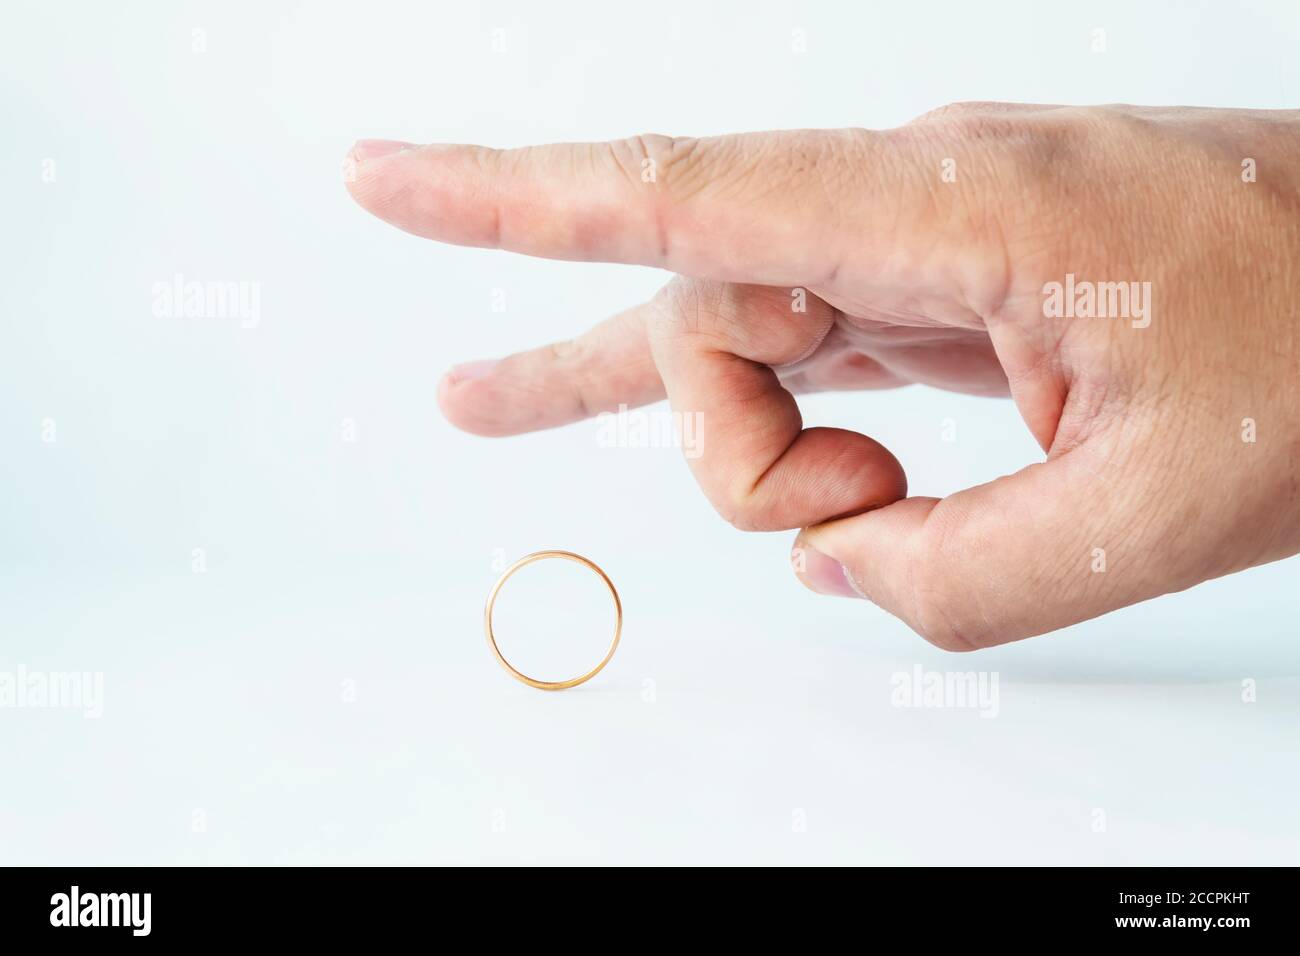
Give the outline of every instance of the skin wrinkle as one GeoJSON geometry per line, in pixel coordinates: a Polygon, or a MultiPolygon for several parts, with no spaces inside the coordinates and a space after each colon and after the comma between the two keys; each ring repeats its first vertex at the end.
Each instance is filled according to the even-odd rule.
{"type": "Polygon", "coordinates": [[[993,248],[1000,254],[1001,263],[1000,280],[993,291],[992,296],[984,299],[978,307],[974,306],[969,291],[959,286],[962,300],[970,310],[979,316],[985,328],[989,328],[991,317],[999,314],[1005,306],[1011,288],[1012,278],[1012,267],[1005,228],[1000,216],[995,214],[991,219],[996,224],[998,239],[993,248]]]}
{"type": "MultiPolygon", "coordinates": [[[[972,650],[984,645],[985,641],[970,638],[970,633],[996,633],[996,611],[992,611],[990,607],[998,607],[1013,587],[1009,581],[1000,580],[995,577],[981,581],[982,587],[967,589],[967,595],[953,605],[974,607],[983,626],[977,630],[966,627],[966,642],[972,650]]],[[[1046,578],[1050,581],[1069,581],[1073,576],[1073,555],[1067,556],[1064,550],[1044,555],[1046,562],[1055,562],[1056,570],[1044,575],[1044,563],[1029,569],[1031,578],[1046,578]]],[[[1027,467],[1026,471],[1041,470],[1046,463],[1037,463],[1027,467]]],[[[1014,588],[1023,588],[1027,581],[1022,579],[1014,582],[1014,588]]],[[[997,481],[1008,481],[1010,476],[1005,476],[997,481]]],[[[1078,464],[1078,456],[1071,463],[1078,464]]]]}
{"type": "Polygon", "coordinates": [[[815,336],[812,342],[805,351],[792,361],[770,366],[777,371],[793,367],[807,360],[819,350],[832,329],[843,317],[843,313],[831,307],[830,312],[822,328],[815,336]]]}
{"type": "MultiPolygon", "coordinates": [[[[813,159],[812,167],[820,194],[822,206],[835,218],[829,225],[828,231],[832,237],[846,234],[848,224],[841,200],[847,188],[851,185],[854,165],[841,136],[821,141],[813,159]]],[[[832,258],[837,264],[840,256],[837,252],[832,258]]],[[[836,275],[837,267],[832,267],[831,275],[836,275]]]]}
{"type": "MultiPolygon", "coordinates": [[[[573,340],[558,342],[550,347],[559,363],[569,365],[577,365],[581,362],[580,348],[573,340]]],[[[583,388],[583,378],[575,377],[570,381],[577,413],[583,419],[592,417],[596,411],[589,403],[583,388]]]]}
{"type": "MultiPolygon", "coordinates": [[[[1140,593],[1144,583],[1140,573],[1145,566],[1139,562],[1124,565],[1125,554],[1141,555],[1150,549],[1143,545],[1152,537],[1151,528],[1157,528],[1158,509],[1144,509],[1128,516],[1126,524],[1102,511],[1099,515],[1101,522],[1091,535],[1095,547],[1101,547],[1106,551],[1107,573],[1113,570],[1126,571],[1128,567],[1137,568],[1137,573],[1113,575],[1098,584],[1103,593],[1116,593],[1118,579],[1129,586],[1133,594],[1140,593]],[[1121,563],[1115,567],[1117,557],[1121,563]]],[[[1130,419],[1120,418],[1115,421],[1116,438],[1105,444],[1091,443],[1088,447],[1093,458],[1099,450],[1104,454],[1097,467],[1091,467],[1080,459],[1083,448],[1077,448],[1068,453],[1076,466],[1084,467],[1094,480],[1104,485],[1108,494],[1130,498],[1147,483],[1145,461],[1128,449],[1140,448],[1143,441],[1124,438],[1124,433],[1139,427],[1130,419]],[[1112,474],[1122,475],[1122,486],[1113,478],[1112,474]]]]}
{"type": "Polygon", "coordinates": [[[675,145],[668,156],[670,163],[667,170],[661,170],[672,191],[672,206],[674,210],[688,211],[693,203],[698,203],[708,192],[719,189],[722,182],[717,172],[719,166],[726,168],[726,157],[717,154],[735,150],[716,139],[689,140],[685,149],[675,145]]]}
{"type": "MultiPolygon", "coordinates": [[[[843,190],[855,188],[858,184],[854,178],[864,175],[858,171],[868,167],[867,144],[873,142],[872,137],[877,135],[868,130],[856,128],[843,131],[834,138],[840,149],[839,162],[834,165],[843,178],[833,184],[823,176],[819,183],[822,188],[825,207],[836,217],[834,228],[828,230],[833,235],[847,235],[852,233],[854,220],[842,201],[843,190]]],[[[838,282],[844,263],[844,252],[841,246],[830,254],[830,267],[821,272],[821,277],[809,284],[810,288],[826,290],[831,297],[840,293],[838,282]]]]}
{"type": "MultiPolygon", "coordinates": [[[[921,583],[918,577],[919,562],[914,558],[916,547],[913,543],[912,555],[906,563],[911,600],[912,614],[911,619],[916,630],[928,640],[946,650],[957,652],[968,652],[978,649],[978,645],[971,642],[966,631],[957,628],[945,610],[945,605],[941,602],[923,603],[921,595],[921,583]],[[945,622],[946,630],[940,632],[933,627],[931,622],[936,614],[945,622]],[[940,640],[937,635],[944,634],[944,639],[940,640]]],[[[922,536],[932,525],[930,518],[935,512],[931,508],[920,529],[922,536]]]]}
{"type": "MultiPolygon", "coordinates": [[[[856,457],[848,448],[841,448],[828,460],[826,471],[828,475],[838,476],[848,471],[847,465],[851,457],[856,457]]],[[[865,502],[851,511],[843,512],[826,517],[827,521],[836,520],[889,504],[891,499],[876,498],[865,502]]]]}
{"type": "Polygon", "coordinates": [[[947,630],[950,641],[955,640],[962,650],[974,650],[983,644],[976,635],[989,632],[991,620],[980,599],[980,589],[970,587],[970,581],[958,573],[950,572],[941,562],[947,562],[952,547],[963,548],[969,546],[960,522],[953,519],[950,512],[959,506],[958,498],[950,498],[939,502],[927,515],[916,547],[921,550],[921,543],[930,540],[928,535],[938,535],[938,540],[931,543],[921,556],[930,570],[936,582],[929,590],[940,594],[940,599],[927,607],[929,614],[939,616],[947,630]],[[972,610],[981,626],[973,627],[970,623],[972,610]],[[944,593],[957,595],[951,598],[944,598],[944,593]]]}
{"type": "MultiPolygon", "coordinates": [[[[652,134],[635,136],[608,144],[609,153],[615,168],[621,172],[632,195],[638,195],[649,187],[650,198],[647,206],[650,211],[657,243],[658,254],[657,265],[665,268],[671,261],[670,232],[667,225],[662,194],[658,187],[661,175],[659,166],[663,165],[662,176],[665,182],[670,171],[667,163],[660,164],[655,156],[663,151],[662,146],[652,147],[651,142],[660,143],[668,138],[652,134]],[[654,166],[656,179],[649,183],[642,181],[643,165],[648,159],[654,166]],[[630,164],[624,157],[625,152],[630,154],[630,164]]],[[[671,157],[672,149],[671,142],[667,150],[671,157]]]]}
{"type": "MultiPolygon", "coordinates": [[[[499,247],[503,245],[502,219],[500,197],[490,205],[492,217],[489,235],[489,245],[493,247],[499,247]]],[[[499,151],[473,148],[472,155],[479,167],[480,173],[486,178],[492,175],[491,161],[499,161],[503,154],[499,151]]]]}
{"type": "Polygon", "coordinates": [[[787,378],[783,376],[782,381],[791,392],[796,393],[820,390],[871,390],[903,388],[913,383],[896,376],[875,360],[861,353],[845,352],[829,366],[818,370],[820,374],[812,378],[806,372],[798,372],[787,378]]]}
{"type": "Polygon", "coordinates": [[[795,415],[798,419],[795,437],[769,462],[749,484],[748,488],[742,495],[742,502],[750,502],[755,498],[766,480],[772,472],[774,467],[783,459],[802,435],[802,417],[796,410],[795,415]]]}

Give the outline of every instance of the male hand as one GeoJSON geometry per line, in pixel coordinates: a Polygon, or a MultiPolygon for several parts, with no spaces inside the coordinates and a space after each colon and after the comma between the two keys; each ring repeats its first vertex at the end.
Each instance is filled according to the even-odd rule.
{"type": "Polygon", "coordinates": [[[804,529],[796,540],[803,582],[819,592],[869,598],[942,648],[968,650],[1039,634],[1130,604],[1300,551],[1300,395],[1296,300],[1300,293],[1300,115],[1294,112],[963,104],[939,110],[896,130],[798,131],[696,139],[645,136],[618,142],[513,149],[360,141],[349,156],[351,194],[367,210],[406,231],[436,240],[560,259],[645,264],[679,274],[653,300],[607,320],[570,342],[451,369],[438,389],[449,420],[478,435],[505,435],[555,426],[605,411],[669,398],[674,411],[702,414],[707,438],[690,467],[717,511],[742,530],[804,529]],[[1012,475],[939,499],[907,496],[902,467],[882,445],[853,431],[803,427],[793,392],[890,388],[911,383],[1012,399],[1047,458],[1012,475]]]}

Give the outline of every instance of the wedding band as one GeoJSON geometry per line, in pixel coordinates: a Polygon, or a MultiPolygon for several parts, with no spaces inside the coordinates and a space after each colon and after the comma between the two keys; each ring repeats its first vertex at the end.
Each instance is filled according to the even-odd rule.
{"type": "Polygon", "coordinates": [[[614,585],[601,568],[585,557],[568,551],[548,550],[526,555],[507,568],[492,588],[487,600],[484,617],[487,640],[494,655],[503,667],[516,679],[534,688],[545,690],[562,690],[577,686],[589,680],[601,671],[613,656],[619,644],[623,614],[620,600],[614,585]],[[496,640],[493,627],[493,610],[499,592],[508,579],[517,571],[528,564],[552,558],[572,561],[588,568],[597,574],[607,587],[613,600],[616,614],[616,623],[612,641],[604,657],[593,669],[578,677],[560,681],[543,681],[525,675],[510,664],[501,652],[496,640]]]}

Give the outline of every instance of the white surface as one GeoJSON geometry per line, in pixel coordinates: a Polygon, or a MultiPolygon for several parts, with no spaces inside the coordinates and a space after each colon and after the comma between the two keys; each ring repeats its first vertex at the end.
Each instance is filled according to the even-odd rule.
{"type": "MultiPolygon", "coordinates": [[[[445,366],[561,338],[653,292],[663,277],[644,269],[544,262],[428,244],[389,229],[354,207],[338,182],[341,156],[356,136],[515,143],[796,126],[888,126],[954,99],[1290,106],[1299,87],[1294,4],[652,4],[137,4],[129,15],[98,4],[7,3],[0,32],[0,211],[0,382],[0,670],[103,671],[103,717],[56,709],[0,709],[0,863],[521,862],[1295,863],[1300,671],[1295,560],[1206,585],[1037,640],[956,658],[932,649],[874,607],[805,593],[785,565],[790,535],[743,536],[713,516],[674,450],[600,448],[594,423],[501,442],[463,436],[439,419],[432,392],[445,366]],[[596,682],[548,696],[508,680],[485,648],[480,613],[497,561],[549,546],[579,550],[606,566],[628,610],[623,648],[596,682]],[[261,283],[261,323],[155,318],[151,288],[174,276],[261,283]],[[926,668],[998,673],[999,714],[892,707],[892,674],[926,668]],[[791,54],[791,30],[806,30],[808,53],[791,54]],[[1107,53],[1089,52],[1093,28],[1106,29],[1107,53]],[[358,441],[340,441],[341,419],[355,419],[358,441]],[[191,573],[192,549],[205,549],[207,573],[191,573]],[[1258,702],[1242,703],[1242,680],[1257,681],[1258,702]],[[507,52],[491,52],[495,28],[506,30],[507,52]],[[492,312],[492,290],[506,290],[507,311],[492,312]]],[[[912,389],[806,400],[808,423],[860,427],[896,451],[917,493],[943,493],[1017,468],[1038,456],[1011,404],[912,389]],[[943,419],[957,421],[958,442],[941,442],[943,419]]]]}

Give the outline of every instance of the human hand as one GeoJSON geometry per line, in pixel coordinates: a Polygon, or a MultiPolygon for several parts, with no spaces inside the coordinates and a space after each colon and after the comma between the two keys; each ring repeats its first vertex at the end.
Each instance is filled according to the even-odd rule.
{"type": "Polygon", "coordinates": [[[968,650],[1034,635],[1300,551],[1300,401],[1296,298],[1300,288],[1300,115],[1294,112],[959,104],[890,131],[804,131],[693,139],[645,136],[619,142],[506,149],[362,141],[349,156],[349,190],[362,207],[404,230],[435,240],[562,259],[646,264],[680,274],[659,295],[568,342],[450,370],[438,389],[448,419],[471,433],[505,435],[555,426],[605,411],[669,398],[674,410],[702,414],[708,438],[690,464],[706,495],[727,519],[744,530],[803,529],[796,541],[800,579],[819,592],[868,597],[942,648],[968,650]],[[792,392],[888,387],[912,383],[1012,398],[1047,460],[943,499],[908,497],[900,464],[876,441],[848,430],[803,427],[792,392]]]}

